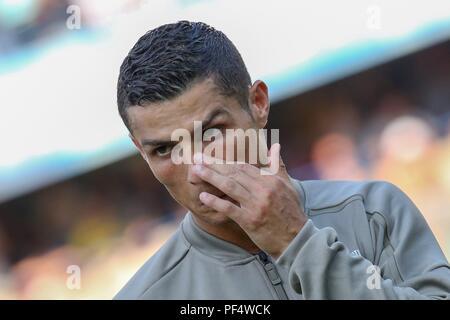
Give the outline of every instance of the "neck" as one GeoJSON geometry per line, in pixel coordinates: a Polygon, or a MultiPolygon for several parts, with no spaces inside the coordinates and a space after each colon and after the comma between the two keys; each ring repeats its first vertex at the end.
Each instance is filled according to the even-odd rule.
{"type": "Polygon", "coordinates": [[[196,224],[203,230],[216,237],[240,247],[245,250],[252,254],[258,253],[261,249],[252,241],[241,227],[234,221],[230,220],[222,224],[212,224],[200,219],[193,214],[192,216],[196,224]]]}

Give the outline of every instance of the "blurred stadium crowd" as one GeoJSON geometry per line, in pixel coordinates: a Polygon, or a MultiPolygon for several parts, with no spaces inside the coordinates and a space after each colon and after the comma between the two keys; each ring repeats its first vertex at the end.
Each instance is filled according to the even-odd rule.
{"type": "MultiPolygon", "coordinates": [[[[376,179],[387,180],[397,185],[407,193],[421,210],[434,232],[446,254],[450,259],[450,42],[446,42],[272,105],[270,127],[279,129],[283,156],[292,176],[301,180],[316,179],[376,179]]],[[[184,214],[184,209],[177,205],[151,174],[144,161],[138,155],[7,202],[0,204],[0,299],[91,298],[110,299],[146,260],[156,251],[175,229],[184,214]],[[81,269],[81,289],[72,291],[65,285],[69,275],[66,271],[69,265],[78,265],[81,269]]],[[[0,21],[0,53],[13,52],[22,46],[29,45],[54,32],[61,23],[54,23],[66,18],[67,1],[34,1],[28,3],[30,9],[28,15],[8,21],[5,14],[0,21]]],[[[91,23],[98,23],[95,7],[86,1],[75,1],[82,6],[90,8],[91,23]]],[[[139,1],[128,1],[127,6],[138,5],[139,1]]],[[[115,1],[109,2],[108,9],[113,10],[115,1]]]]}
{"type": "Polygon", "coordinates": [[[76,11],[71,6],[77,6],[82,13],[83,32],[101,26],[105,23],[114,15],[126,13],[127,11],[134,10],[145,4],[146,0],[118,0],[100,1],[78,0],[0,0],[0,54],[11,54],[16,53],[25,47],[35,47],[50,39],[66,34],[71,31],[66,26],[68,15],[76,11]]]}

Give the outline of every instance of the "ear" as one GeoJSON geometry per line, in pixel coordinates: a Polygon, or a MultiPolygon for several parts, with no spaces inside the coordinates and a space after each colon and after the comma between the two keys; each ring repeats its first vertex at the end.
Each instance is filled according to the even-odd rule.
{"type": "Polygon", "coordinates": [[[259,128],[263,128],[266,126],[270,108],[270,103],[268,93],[268,88],[266,84],[261,80],[256,80],[253,85],[249,89],[249,99],[250,109],[251,113],[259,128]]]}
{"type": "Polygon", "coordinates": [[[141,155],[144,159],[144,160],[148,162],[147,156],[141,145],[137,139],[130,133],[128,134],[130,138],[133,142],[136,148],[137,148],[141,155]]]}

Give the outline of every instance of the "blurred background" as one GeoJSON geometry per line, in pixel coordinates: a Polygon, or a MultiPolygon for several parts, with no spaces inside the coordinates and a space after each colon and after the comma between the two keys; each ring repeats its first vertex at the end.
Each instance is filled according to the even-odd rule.
{"type": "Polygon", "coordinates": [[[411,197],[426,218],[446,255],[450,259],[450,1],[430,0],[420,4],[403,1],[277,1],[173,0],[155,1],[121,0],[0,0],[0,299],[110,299],[174,231],[185,213],[156,180],[135,150],[117,112],[115,87],[120,64],[130,48],[144,32],[162,24],[184,19],[205,22],[224,32],[240,50],[253,80],[262,79],[268,83],[271,100],[270,128],[279,128],[283,157],[292,176],[299,179],[387,180],[397,185],[411,197]],[[81,271],[80,286],[71,285],[74,265],[81,271]]]}

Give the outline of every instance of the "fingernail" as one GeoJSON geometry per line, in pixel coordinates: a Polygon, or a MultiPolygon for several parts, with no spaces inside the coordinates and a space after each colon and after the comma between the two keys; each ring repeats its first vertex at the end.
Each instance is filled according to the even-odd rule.
{"type": "Polygon", "coordinates": [[[195,153],[193,159],[194,163],[198,164],[202,163],[202,154],[200,153],[195,153]]]}
{"type": "Polygon", "coordinates": [[[206,201],[208,196],[209,195],[205,192],[201,192],[199,196],[199,199],[202,201],[206,201]]]}
{"type": "Polygon", "coordinates": [[[195,164],[193,167],[194,172],[199,173],[201,173],[202,169],[202,166],[198,164],[195,164]]]}

